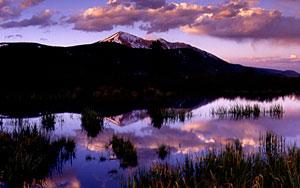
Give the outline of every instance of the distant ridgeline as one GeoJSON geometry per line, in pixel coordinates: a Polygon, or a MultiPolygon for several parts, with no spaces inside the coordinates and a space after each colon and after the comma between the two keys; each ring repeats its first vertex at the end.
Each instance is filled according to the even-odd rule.
{"type": "Polygon", "coordinates": [[[300,76],[297,72],[254,68],[231,64],[211,54],[186,44],[180,43],[171,43],[161,39],[151,41],[142,39],[126,33],[120,32],[104,40],[92,44],[68,47],[55,47],[32,43],[0,43],[1,69],[0,77],[1,82],[0,105],[19,104],[28,104],[49,105],[50,101],[60,103],[68,103],[72,105],[83,105],[83,103],[102,104],[116,104],[120,105],[129,103],[141,104],[146,102],[171,100],[183,97],[191,97],[203,95],[237,94],[276,93],[283,93],[296,92],[300,90],[300,76]]]}

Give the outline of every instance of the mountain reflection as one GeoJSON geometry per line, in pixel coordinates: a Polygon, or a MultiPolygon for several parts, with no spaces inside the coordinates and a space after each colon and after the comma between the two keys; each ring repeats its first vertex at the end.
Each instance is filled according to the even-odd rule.
{"type": "Polygon", "coordinates": [[[16,129],[9,133],[2,130],[0,132],[0,180],[5,186],[14,188],[29,187],[36,185],[42,186],[47,177],[51,176],[53,170],[60,172],[65,162],[72,160],[75,156],[75,143],[73,140],[62,138],[52,141],[49,135],[44,134],[35,127],[32,128],[28,127],[16,129]]]}
{"type": "Polygon", "coordinates": [[[249,100],[237,97],[233,99],[221,98],[186,109],[176,109],[160,107],[149,109],[137,109],[120,114],[108,113],[105,117],[92,110],[85,110],[82,114],[76,113],[44,114],[38,117],[11,118],[7,116],[2,116],[3,120],[2,131],[0,129],[0,187],[24,187],[33,185],[35,187],[90,187],[121,187],[117,177],[129,175],[138,167],[145,167],[154,162],[176,164],[184,161],[184,155],[197,156],[210,149],[223,147],[230,141],[239,140],[246,152],[255,152],[259,144],[260,135],[270,130],[277,134],[284,136],[287,144],[295,142],[299,146],[300,100],[295,96],[288,96],[266,101],[249,100]],[[225,118],[219,118],[217,114],[212,117],[212,109],[216,109],[226,107],[229,112],[225,118]],[[64,137],[72,137],[76,143],[76,159],[74,153],[75,144],[64,137]],[[232,118],[230,113],[235,114],[240,118],[232,118]],[[70,165],[67,161],[73,161],[70,165]],[[31,127],[28,131],[27,125],[31,127]],[[230,107],[240,107],[235,109],[230,107]]]}

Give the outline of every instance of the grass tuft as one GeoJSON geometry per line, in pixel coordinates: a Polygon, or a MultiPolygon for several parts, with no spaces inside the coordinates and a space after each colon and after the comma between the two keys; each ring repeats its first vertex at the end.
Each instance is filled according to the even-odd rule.
{"type": "Polygon", "coordinates": [[[163,144],[159,146],[157,150],[158,157],[163,160],[170,154],[170,147],[167,146],[163,144]]]}
{"type": "Polygon", "coordinates": [[[148,110],[148,113],[151,118],[151,122],[152,126],[156,128],[160,128],[165,124],[167,124],[179,122],[185,122],[185,120],[193,118],[192,117],[192,112],[188,111],[188,109],[181,109],[163,108],[156,108],[158,109],[153,108],[148,110]]]}
{"type": "Polygon", "coordinates": [[[35,186],[43,184],[45,179],[50,176],[53,170],[57,170],[60,172],[64,163],[75,158],[75,142],[69,139],[63,138],[54,141],[50,139],[50,137],[44,134],[35,127],[33,128],[27,127],[15,130],[9,133],[0,130],[0,182],[4,184],[5,187],[14,187],[18,188],[35,186]]]}
{"type": "Polygon", "coordinates": [[[220,106],[216,108],[211,108],[210,112],[213,117],[217,117],[220,119],[228,118],[237,120],[242,119],[256,119],[262,116],[270,116],[268,117],[279,119],[283,117],[284,111],[283,107],[279,104],[275,104],[269,107],[269,109],[262,108],[260,105],[256,104],[251,105],[247,104],[245,105],[235,104],[235,105],[227,107],[228,106],[220,106]]]}
{"type": "Polygon", "coordinates": [[[128,167],[133,167],[137,166],[138,162],[137,157],[137,153],[136,149],[133,144],[129,141],[115,135],[112,138],[111,142],[110,140],[110,144],[112,147],[113,151],[118,159],[120,160],[120,163],[121,167],[127,168],[128,167]]]}
{"type": "Polygon", "coordinates": [[[241,143],[237,140],[233,143],[227,144],[225,148],[218,151],[214,150],[208,152],[202,156],[196,158],[186,157],[185,162],[175,165],[155,163],[148,169],[141,169],[123,183],[123,187],[150,187],[154,188],[167,187],[234,187],[238,188],[253,187],[300,187],[300,150],[294,146],[292,147],[286,147],[284,138],[270,132],[260,137],[260,144],[258,153],[246,154],[243,150],[241,143]]]}
{"type": "Polygon", "coordinates": [[[91,138],[97,137],[99,133],[103,130],[103,122],[104,118],[103,117],[98,115],[97,112],[94,111],[89,109],[86,109],[82,112],[81,117],[82,127],[87,133],[88,137],[93,137],[91,138]]]}

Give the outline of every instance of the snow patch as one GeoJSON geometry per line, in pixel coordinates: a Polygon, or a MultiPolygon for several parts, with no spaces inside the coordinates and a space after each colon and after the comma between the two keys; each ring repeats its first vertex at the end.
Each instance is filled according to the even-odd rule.
{"type": "Polygon", "coordinates": [[[113,35],[101,41],[99,41],[99,43],[106,42],[111,42],[121,44],[126,46],[130,48],[150,49],[153,42],[156,41],[160,42],[163,49],[181,49],[185,48],[192,49],[200,53],[205,57],[203,58],[211,58],[218,59],[217,57],[207,52],[187,44],[178,42],[174,42],[174,43],[166,41],[165,39],[160,38],[156,40],[147,40],[133,35],[125,32],[118,32],[113,35]]]}
{"type": "Polygon", "coordinates": [[[128,46],[128,47],[133,48],[140,48],[149,49],[151,48],[151,44],[155,41],[159,41],[162,45],[162,48],[165,49],[169,49],[188,48],[192,48],[191,46],[183,43],[172,43],[167,41],[163,39],[153,40],[147,40],[133,35],[128,33],[123,32],[119,32],[99,42],[113,42],[128,46]]]}
{"type": "Polygon", "coordinates": [[[145,40],[136,36],[132,35],[128,33],[123,32],[119,32],[107,38],[100,42],[112,42],[122,44],[132,48],[150,48],[150,46],[152,42],[147,40],[145,40]]]}
{"type": "Polygon", "coordinates": [[[2,43],[1,45],[0,43],[0,47],[7,47],[8,45],[9,44],[2,43]]]}

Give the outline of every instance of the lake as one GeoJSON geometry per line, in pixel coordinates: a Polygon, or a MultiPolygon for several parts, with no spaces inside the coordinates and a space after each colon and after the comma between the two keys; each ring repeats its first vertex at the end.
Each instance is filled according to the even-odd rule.
{"type": "MultiPolygon", "coordinates": [[[[30,185],[49,187],[120,187],[127,177],[140,168],[146,168],[154,162],[175,164],[183,161],[186,155],[193,156],[198,156],[213,148],[222,148],[228,142],[239,139],[247,152],[255,152],[259,144],[259,140],[262,134],[271,131],[286,138],[286,144],[300,146],[300,97],[292,95],[279,97],[265,101],[250,100],[239,97],[231,99],[221,98],[211,101],[205,101],[189,109],[156,108],[135,110],[122,114],[110,116],[99,116],[98,119],[103,129],[85,127],[82,123],[82,115],[75,113],[64,113],[50,114],[46,118],[41,113],[39,117],[16,118],[3,115],[1,119],[1,131],[0,138],[17,147],[21,145],[27,145],[33,156],[42,156],[40,161],[49,159],[49,163],[42,163],[44,168],[34,167],[43,170],[44,177],[37,177],[30,169],[25,168],[26,164],[41,164],[39,163],[31,163],[33,159],[22,156],[17,156],[12,159],[8,159],[6,163],[0,161],[0,180],[2,180],[0,187],[12,186],[11,182],[20,182],[19,185],[25,182],[30,185]],[[129,140],[136,149],[137,153],[137,165],[123,166],[110,145],[113,135],[129,140]],[[159,156],[158,148],[164,144],[167,152],[165,156],[159,156]],[[43,153],[43,147],[55,148],[52,153],[47,154],[43,153]],[[4,174],[18,173],[20,177],[9,177],[4,174]],[[15,160],[25,160],[18,166],[15,160]],[[36,129],[36,135],[32,136],[31,129],[36,129]],[[28,132],[24,131],[24,127],[30,127],[28,132]],[[30,139],[26,140],[24,135],[30,135],[30,139]],[[39,141],[44,146],[40,148],[39,141]],[[35,148],[40,149],[36,153],[35,148]],[[35,142],[37,146],[31,144],[35,142]]],[[[0,143],[0,154],[10,151],[15,149],[8,149],[0,143]]]]}

